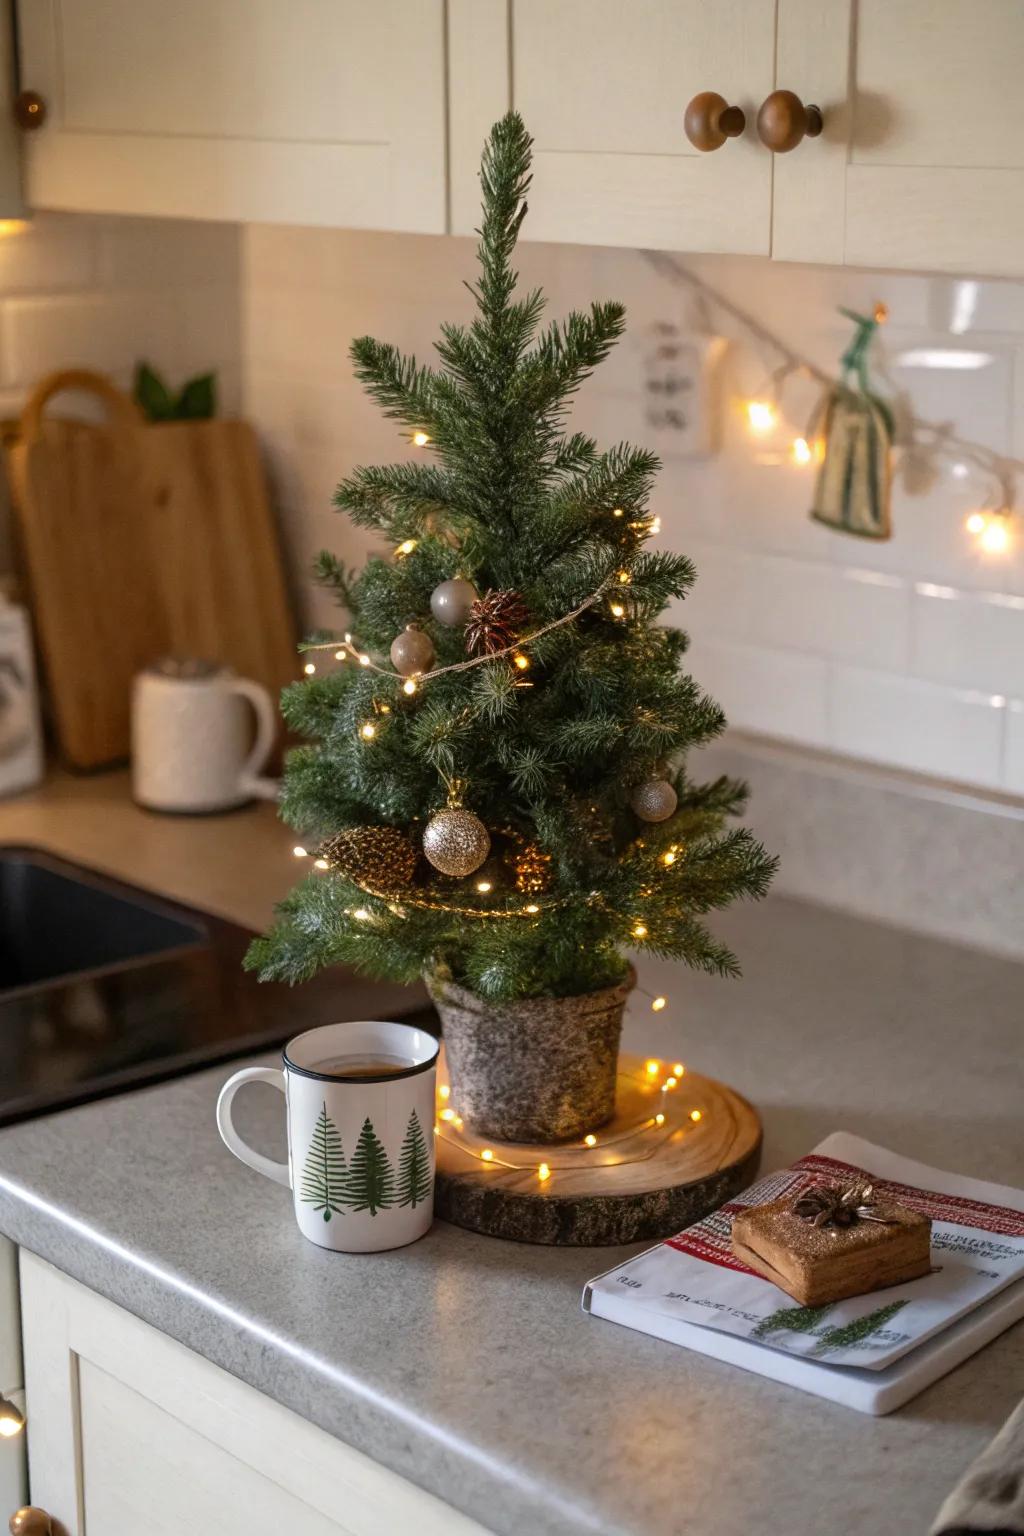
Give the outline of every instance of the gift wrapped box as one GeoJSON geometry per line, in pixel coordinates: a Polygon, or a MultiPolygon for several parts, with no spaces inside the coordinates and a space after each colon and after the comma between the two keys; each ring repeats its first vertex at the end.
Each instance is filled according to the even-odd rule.
{"type": "Polygon", "coordinates": [[[738,1212],[732,1223],[732,1249],[737,1258],[805,1306],[818,1306],[918,1278],[930,1273],[930,1219],[895,1202],[874,1203],[871,1189],[813,1186],[794,1199],[793,1195],[738,1212]]]}

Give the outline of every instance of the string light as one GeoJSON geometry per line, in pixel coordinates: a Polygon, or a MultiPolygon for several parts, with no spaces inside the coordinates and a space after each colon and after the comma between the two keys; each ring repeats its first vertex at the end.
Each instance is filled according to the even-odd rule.
{"type": "Polygon", "coordinates": [[[395,556],[400,558],[407,556],[413,552],[417,547],[418,541],[412,538],[408,538],[398,545],[395,551],[395,556]]]}
{"type": "Polygon", "coordinates": [[[613,509],[612,515],[617,518],[620,518],[624,516],[624,510],[618,507],[613,509]]]}
{"type": "Polygon", "coordinates": [[[660,1062],[654,1059],[651,1059],[645,1062],[645,1071],[649,1077],[656,1077],[660,1071],[660,1062]]]}
{"type": "Polygon", "coordinates": [[[482,1160],[486,1162],[490,1162],[493,1161],[494,1155],[493,1151],[488,1148],[482,1150],[480,1155],[482,1160]]]}
{"type": "Polygon", "coordinates": [[[344,662],[346,660],[347,654],[342,648],[334,652],[334,659],[340,662],[344,662]]]}
{"type": "Polygon", "coordinates": [[[631,930],[632,936],[638,939],[642,939],[646,937],[648,933],[646,925],[641,922],[636,922],[631,930]]]}
{"type": "Polygon", "coordinates": [[[661,862],[667,867],[673,865],[676,860],[677,854],[675,849],[670,849],[661,856],[661,862]]]}
{"type": "Polygon", "coordinates": [[[441,1119],[446,1122],[453,1122],[455,1119],[455,1110],[450,1107],[446,1107],[441,1113],[441,1119]]]}
{"type": "Polygon", "coordinates": [[[361,653],[358,658],[360,665],[364,667],[369,667],[371,664],[371,659],[367,653],[361,653]]]}
{"type": "Polygon", "coordinates": [[[360,729],[360,734],[364,739],[369,740],[375,737],[376,733],[376,726],[371,722],[365,722],[360,729]]]}
{"type": "Polygon", "coordinates": [[[529,669],[530,665],[530,661],[528,657],[522,653],[518,653],[513,657],[513,662],[516,668],[521,671],[525,671],[529,669]]]}
{"type": "Polygon", "coordinates": [[[778,412],[776,408],[771,402],[760,399],[751,399],[746,404],[746,412],[749,426],[752,432],[758,435],[765,435],[774,429],[778,421],[778,412]]]}
{"type": "Polygon", "coordinates": [[[525,906],[523,910],[528,914],[533,915],[537,914],[540,910],[539,906],[533,902],[525,906]]]}
{"type": "Polygon", "coordinates": [[[697,1123],[703,1118],[701,1109],[693,1109],[690,1113],[689,1117],[692,1122],[697,1123]]]}
{"type": "Polygon", "coordinates": [[[547,1162],[542,1162],[538,1165],[537,1172],[538,1178],[541,1182],[545,1182],[551,1177],[551,1171],[547,1162]]]}
{"type": "Polygon", "coordinates": [[[629,572],[625,570],[620,570],[618,573],[618,582],[622,585],[627,585],[631,583],[631,576],[629,572]]]}
{"type": "Polygon", "coordinates": [[[669,1089],[674,1089],[677,1085],[677,1079],[675,1075],[670,1075],[666,1078],[665,1087],[669,1089]]]}
{"type": "Polygon", "coordinates": [[[306,848],[300,845],[295,845],[292,850],[294,858],[304,858],[308,856],[308,852],[306,848]]]}
{"type": "Polygon", "coordinates": [[[609,606],[611,614],[616,618],[620,618],[624,617],[626,610],[622,604],[615,602],[611,602],[609,606]]]}
{"type": "Polygon", "coordinates": [[[980,547],[986,554],[1001,554],[1006,552],[1011,545],[1010,516],[1004,508],[999,511],[991,513],[975,512],[968,517],[966,525],[969,531],[975,536],[980,547]]]}
{"type": "Polygon", "coordinates": [[[651,1007],[652,1011],[658,1012],[663,1010],[667,1004],[667,998],[663,995],[658,995],[651,1001],[651,1007]]]}
{"type": "Polygon", "coordinates": [[[315,663],[309,662],[305,664],[304,669],[305,674],[310,676],[316,673],[316,668],[315,663]]]}
{"type": "Polygon", "coordinates": [[[365,908],[358,908],[353,912],[353,916],[360,921],[368,921],[371,916],[370,912],[365,908]]]}
{"type": "Polygon", "coordinates": [[[794,463],[800,466],[806,466],[812,462],[813,453],[806,439],[798,436],[793,442],[791,450],[791,456],[794,463]]]}
{"type": "Polygon", "coordinates": [[[320,870],[327,870],[329,867],[328,860],[321,858],[317,858],[314,862],[314,867],[320,870]]]}
{"type": "Polygon", "coordinates": [[[681,1062],[676,1062],[673,1066],[673,1072],[676,1077],[679,1078],[683,1076],[685,1072],[685,1065],[681,1062]]]}
{"type": "Polygon", "coordinates": [[[428,433],[421,429],[417,429],[412,436],[412,441],[415,446],[419,447],[423,447],[429,444],[431,439],[428,433]]]}
{"type": "Polygon", "coordinates": [[[446,1084],[442,1084],[439,1088],[439,1096],[444,1100],[448,1100],[450,1096],[450,1085],[446,1084]]]}
{"type": "Polygon", "coordinates": [[[594,1147],[597,1143],[597,1137],[592,1133],[588,1133],[584,1138],[584,1144],[589,1147],[594,1147]]]}
{"type": "Polygon", "coordinates": [[[486,879],[477,880],[475,887],[478,892],[482,894],[487,894],[492,890],[493,886],[491,881],[486,879]]]}
{"type": "Polygon", "coordinates": [[[968,515],[965,522],[965,526],[968,532],[974,535],[979,535],[985,530],[987,523],[987,518],[985,514],[980,511],[974,511],[968,515]]]}
{"type": "Polygon", "coordinates": [[[403,691],[406,695],[411,696],[417,692],[418,685],[415,679],[410,677],[403,682],[403,691]]]}

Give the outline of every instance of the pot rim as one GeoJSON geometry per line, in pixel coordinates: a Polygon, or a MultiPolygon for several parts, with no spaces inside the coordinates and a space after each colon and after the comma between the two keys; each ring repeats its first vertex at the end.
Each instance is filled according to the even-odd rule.
{"type": "Polygon", "coordinates": [[[596,991],[562,996],[546,995],[528,998],[498,1001],[485,998],[459,983],[439,977],[436,972],[424,970],[424,983],[433,1002],[442,1004],[448,1002],[468,1011],[512,1014],[526,1021],[538,1014],[547,1015],[554,1004],[574,1005],[576,1012],[602,1011],[621,999],[623,1003],[637,984],[637,973],[632,961],[627,961],[627,974],[621,981],[596,991]]]}

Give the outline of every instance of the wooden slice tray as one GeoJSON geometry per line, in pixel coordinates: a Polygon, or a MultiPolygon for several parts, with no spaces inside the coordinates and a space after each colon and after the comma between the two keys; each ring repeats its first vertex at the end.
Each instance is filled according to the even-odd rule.
{"type": "Polygon", "coordinates": [[[596,1133],[593,1147],[577,1142],[555,1146],[500,1143],[476,1136],[458,1121],[456,1101],[450,1097],[443,1047],[438,1066],[437,1168],[435,1206],[438,1217],[488,1235],[532,1243],[560,1245],[607,1245],[664,1238],[696,1221],[743,1189],[758,1172],[763,1131],[755,1109],[725,1084],[686,1071],[671,1085],[673,1062],[659,1062],[653,1072],[643,1058],[624,1055],[620,1059],[616,1117],[596,1133]]]}

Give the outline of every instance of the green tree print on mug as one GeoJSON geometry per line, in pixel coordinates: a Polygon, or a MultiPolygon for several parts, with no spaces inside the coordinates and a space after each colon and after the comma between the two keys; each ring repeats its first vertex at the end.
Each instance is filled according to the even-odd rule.
{"type": "Polygon", "coordinates": [[[341,1214],[345,1193],[345,1167],[341,1137],[335,1125],[328,1115],[325,1101],[318,1117],[304,1165],[301,1188],[301,1199],[323,1213],[324,1222],[330,1221],[332,1214],[341,1214]]]}
{"type": "Polygon", "coordinates": [[[379,1210],[395,1204],[395,1175],[383,1145],[377,1136],[368,1116],[364,1122],[348,1171],[344,1200],[357,1211],[368,1210],[374,1217],[379,1210]]]}
{"type": "Polygon", "coordinates": [[[399,1160],[399,1179],[398,1202],[400,1206],[415,1206],[429,1198],[431,1186],[429,1153],[416,1111],[412,1109],[399,1160]]]}

